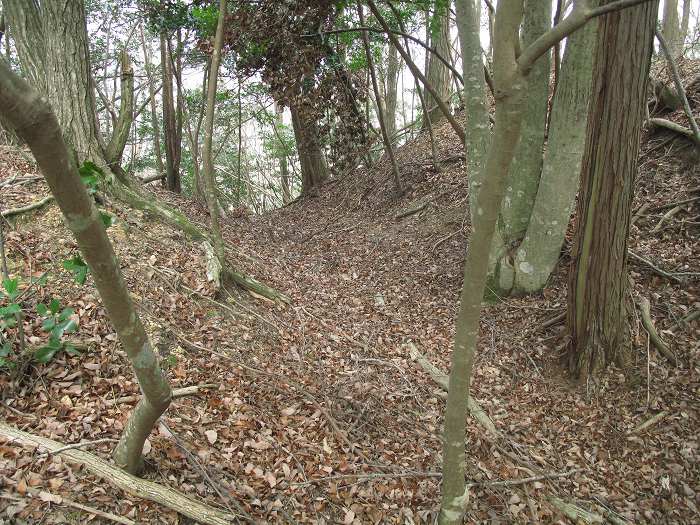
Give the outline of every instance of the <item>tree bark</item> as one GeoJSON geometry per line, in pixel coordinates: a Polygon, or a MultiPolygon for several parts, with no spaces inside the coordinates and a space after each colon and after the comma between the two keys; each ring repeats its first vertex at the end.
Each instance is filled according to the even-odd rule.
{"type": "Polygon", "coordinates": [[[161,63],[163,110],[163,123],[166,158],[165,169],[167,189],[177,193],[181,193],[181,182],[179,170],[180,158],[180,146],[177,139],[177,120],[173,90],[173,73],[170,38],[164,31],[160,36],[161,63]]]}
{"type": "Polygon", "coordinates": [[[142,469],[142,446],[158,419],[170,404],[171,390],[159,367],[158,360],[130,297],[120,271],[119,264],[92,198],[87,192],[78,171],[75,159],[70,155],[57,120],[50,107],[23,81],[14,75],[5,64],[0,62],[0,111],[30,147],[51,191],[60,207],[68,227],[75,237],[82,254],[92,273],[95,285],[122,344],[132,364],[141,389],[144,395],[129,418],[114,453],[115,462],[129,473],[136,474],[142,469]]]}
{"type": "Polygon", "coordinates": [[[45,49],[44,32],[42,11],[36,0],[2,0],[3,13],[7,20],[7,24],[13,33],[13,39],[20,61],[21,70],[24,75],[35,87],[42,94],[47,94],[45,60],[46,54],[45,49]]]}
{"type": "Polygon", "coordinates": [[[160,126],[158,117],[155,85],[154,78],[155,72],[152,65],[150,46],[146,42],[144,31],[142,25],[140,31],[142,43],[149,93],[150,97],[151,119],[153,134],[153,143],[156,171],[161,178],[165,177],[165,173],[161,148],[160,126]]]}
{"type": "Polygon", "coordinates": [[[225,0],[219,0],[219,15],[210,63],[207,89],[206,110],[204,134],[204,141],[202,153],[203,157],[203,178],[205,185],[208,209],[210,216],[210,227],[213,237],[215,254],[222,267],[225,265],[225,255],[223,239],[221,234],[219,218],[219,204],[212,149],[217,82],[223,42],[225,21],[227,4],[225,0]]]}
{"type": "Polygon", "coordinates": [[[398,90],[397,88],[400,69],[400,63],[397,50],[391,43],[387,43],[387,63],[386,86],[386,94],[385,98],[386,102],[386,115],[385,120],[388,134],[393,146],[395,142],[396,126],[396,113],[398,96],[398,90]]]}
{"type": "Polygon", "coordinates": [[[293,127],[302,174],[302,194],[306,195],[316,193],[319,187],[328,176],[328,167],[322,152],[319,138],[318,125],[315,119],[308,116],[305,109],[292,104],[290,108],[293,127]]]}
{"type": "Polygon", "coordinates": [[[683,39],[679,22],[678,13],[678,0],[664,0],[664,5],[662,25],[662,33],[667,42],[669,47],[669,51],[675,60],[682,54],[683,48],[683,39]]]}
{"type": "MultiPolygon", "coordinates": [[[[543,161],[543,151],[545,136],[548,106],[549,82],[551,69],[550,54],[548,50],[534,65],[528,76],[528,85],[521,134],[512,164],[505,195],[501,207],[500,215],[490,255],[490,273],[488,286],[491,292],[499,296],[509,295],[513,286],[515,274],[511,255],[514,249],[522,240],[527,229],[538,189],[543,161]]],[[[525,14],[521,30],[523,45],[528,46],[551,28],[551,2],[547,0],[525,0],[525,14]]]]}
{"type": "Polygon", "coordinates": [[[484,177],[484,168],[491,141],[491,135],[486,97],[486,89],[481,45],[479,35],[479,26],[478,11],[476,2],[481,0],[454,0],[457,14],[457,26],[461,49],[464,84],[464,100],[467,123],[465,130],[465,137],[466,173],[469,183],[469,196],[470,212],[472,224],[476,222],[476,211],[478,207],[478,197],[484,177]]]}
{"type": "MultiPolygon", "coordinates": [[[[543,288],[559,260],[562,246],[570,219],[578,184],[586,136],[586,126],[591,90],[593,60],[597,23],[589,23],[571,35],[567,41],[556,91],[552,105],[549,133],[537,194],[525,237],[517,250],[513,267],[515,275],[512,293],[516,295],[536,292],[543,288]]],[[[597,6],[599,2],[595,1],[591,5],[597,6]]]]}
{"type": "Polygon", "coordinates": [[[584,379],[612,362],[623,363],[629,345],[628,306],[627,245],[639,147],[639,140],[647,94],[648,75],[658,6],[658,1],[651,1],[601,18],[598,31],[593,75],[592,104],[587,127],[587,138],[581,173],[581,186],[576,214],[577,232],[572,256],[573,262],[569,279],[567,326],[570,337],[569,354],[570,370],[575,377],[584,379]]]}
{"type": "MultiPolygon", "coordinates": [[[[403,194],[403,187],[401,181],[399,167],[395,157],[391,139],[384,120],[386,114],[382,103],[382,99],[377,80],[367,31],[363,31],[362,36],[368,68],[377,105],[377,116],[386,153],[391,163],[394,182],[394,188],[397,195],[403,194]]],[[[358,12],[361,25],[364,26],[364,18],[362,5],[358,5],[358,12]]]]}
{"type": "MultiPolygon", "coordinates": [[[[427,20],[431,46],[442,57],[449,61],[451,55],[450,36],[450,26],[448,13],[450,1],[442,0],[436,0],[433,6],[434,10],[432,16],[427,20]]],[[[428,62],[426,70],[427,81],[431,84],[440,100],[449,102],[450,72],[447,66],[432,53],[426,53],[428,62]]],[[[443,115],[434,95],[429,93],[426,97],[427,111],[429,115],[429,122],[435,122],[443,115]]],[[[424,128],[429,124],[424,114],[424,128]]]]}
{"type": "Polygon", "coordinates": [[[134,117],[134,73],[130,58],[125,48],[120,54],[121,70],[121,101],[118,119],[114,127],[111,139],[105,150],[105,158],[109,167],[120,166],[123,154],[129,135],[134,117]]]}

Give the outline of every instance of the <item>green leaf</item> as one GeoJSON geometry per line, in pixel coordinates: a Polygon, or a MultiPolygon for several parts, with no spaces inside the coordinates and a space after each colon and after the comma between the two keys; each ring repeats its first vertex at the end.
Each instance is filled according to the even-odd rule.
{"type": "Polygon", "coordinates": [[[58,299],[54,298],[55,299],[52,299],[49,305],[49,309],[54,315],[58,313],[60,309],[60,303],[58,299]]]}
{"type": "Polygon", "coordinates": [[[0,349],[0,357],[7,357],[10,355],[11,351],[11,345],[9,342],[5,342],[0,349]]]}
{"type": "Polygon", "coordinates": [[[39,315],[44,316],[48,315],[49,311],[47,306],[43,303],[40,303],[36,305],[36,310],[39,315]]]}
{"type": "Polygon", "coordinates": [[[21,313],[21,309],[20,304],[12,303],[7,306],[0,309],[0,316],[4,317],[11,316],[21,313]]]}
{"type": "Polygon", "coordinates": [[[17,323],[16,322],[16,318],[13,316],[1,321],[0,322],[0,328],[4,329],[6,328],[10,328],[14,327],[17,323]]]}
{"type": "Polygon", "coordinates": [[[60,348],[59,349],[53,348],[49,346],[46,346],[41,348],[36,351],[34,356],[35,360],[41,363],[47,363],[51,361],[60,348]]]}
{"type": "Polygon", "coordinates": [[[81,355],[81,351],[80,351],[70,344],[65,344],[64,349],[68,354],[75,356],[79,356],[81,355]]]}
{"type": "Polygon", "coordinates": [[[74,279],[76,283],[80,284],[84,284],[88,273],[89,268],[80,255],[76,255],[71,259],[63,261],[63,268],[70,271],[74,273],[74,279]]]}
{"type": "Polygon", "coordinates": [[[106,229],[110,227],[116,223],[116,216],[113,215],[106,212],[100,211],[100,215],[102,222],[106,229]]]}
{"type": "Polygon", "coordinates": [[[19,278],[15,278],[11,279],[3,279],[3,287],[6,293],[10,299],[14,299],[18,294],[19,278]]]}
{"type": "Polygon", "coordinates": [[[74,309],[67,307],[69,308],[64,308],[62,312],[59,315],[59,321],[64,321],[70,318],[75,313],[74,309]]]}

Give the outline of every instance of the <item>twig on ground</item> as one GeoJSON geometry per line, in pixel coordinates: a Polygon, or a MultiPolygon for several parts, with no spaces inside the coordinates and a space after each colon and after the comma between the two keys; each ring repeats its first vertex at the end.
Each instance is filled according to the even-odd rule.
{"type": "Polygon", "coordinates": [[[700,309],[696,309],[696,310],[689,313],[689,314],[682,318],[676,323],[669,328],[672,330],[684,325],[686,325],[692,321],[696,320],[696,319],[700,318],[700,309]]]}
{"type": "Polygon", "coordinates": [[[54,503],[56,504],[69,506],[83,511],[95,516],[125,525],[133,525],[137,524],[133,520],[107,512],[99,510],[71,500],[62,496],[53,496],[57,499],[60,498],[60,503],[54,503]]]}
{"type": "MultiPolygon", "coordinates": [[[[172,398],[174,399],[191,395],[199,394],[202,390],[214,388],[218,388],[219,384],[207,384],[195,385],[172,390],[172,398]]],[[[140,395],[128,395],[130,396],[125,396],[114,399],[109,399],[103,401],[106,406],[113,406],[119,404],[139,401],[142,396],[140,395]]]]}
{"type": "Polygon", "coordinates": [[[652,321],[650,311],[650,301],[645,297],[641,297],[638,302],[640,308],[642,323],[649,336],[652,344],[665,358],[673,364],[677,364],[677,360],[676,357],[659,335],[652,321]]]}
{"type": "Polygon", "coordinates": [[[631,435],[640,433],[658,423],[665,417],[668,415],[668,411],[664,410],[645,421],[627,433],[631,435]]]}
{"type": "Polygon", "coordinates": [[[651,268],[654,273],[680,284],[683,284],[684,281],[675,274],[667,272],[663,270],[650,261],[640,256],[628,249],[628,253],[630,257],[634,260],[645,264],[651,268]]]}
{"type": "Polygon", "coordinates": [[[654,234],[659,232],[662,228],[663,224],[670,219],[682,209],[681,205],[677,205],[664,214],[660,219],[654,228],[650,230],[650,234],[654,234]]]}
{"type": "Polygon", "coordinates": [[[52,455],[56,455],[63,452],[68,450],[79,449],[103,443],[112,442],[117,442],[118,440],[111,438],[104,438],[95,440],[76,443],[64,446],[54,450],[51,450],[41,455],[40,457],[46,457],[52,455]]]}
{"type": "Polygon", "coordinates": [[[441,477],[441,472],[402,472],[400,473],[375,473],[353,474],[348,474],[336,475],[320,478],[311,479],[305,482],[291,483],[290,486],[295,487],[300,487],[346,479],[352,479],[366,481],[377,479],[386,479],[407,478],[412,477],[416,478],[425,477],[441,477]]]}

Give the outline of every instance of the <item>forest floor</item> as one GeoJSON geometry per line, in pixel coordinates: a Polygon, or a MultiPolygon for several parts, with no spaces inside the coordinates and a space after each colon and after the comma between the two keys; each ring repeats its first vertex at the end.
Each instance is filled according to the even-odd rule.
{"type": "MultiPolygon", "coordinates": [[[[176,399],[147,444],[147,478],[258,522],[315,523],[431,523],[438,508],[444,393],[410,357],[409,342],[443,370],[448,368],[469,226],[461,147],[444,124],[437,129],[442,172],[433,171],[426,136],[398,150],[403,178],[411,189],[399,199],[394,199],[387,165],[332,180],[315,198],[302,199],[267,215],[231,217],[223,221],[230,259],[241,269],[292,297],[289,306],[235,291],[216,298],[206,279],[202,248],[147,215],[110,205],[119,220],[109,229],[128,284],[174,387],[214,384],[199,394],[176,399]]],[[[569,523],[554,504],[557,498],[605,516],[637,523],[697,523],[700,519],[700,469],[698,444],[700,379],[700,321],[678,325],[680,319],[700,306],[700,167],[689,143],[660,131],[646,134],[640,158],[630,250],[678,278],[669,280],[638,259],[629,262],[633,299],[649,298],[654,323],[677,357],[672,365],[650,347],[637,312],[631,318],[634,355],[629,370],[610,368],[591,384],[573,383],[560,360],[566,343],[561,322],[544,326],[566,309],[567,254],[543,294],[499,301],[484,308],[472,391],[501,433],[494,437],[469,418],[467,476],[473,483],[466,521],[470,523],[569,523]],[[681,208],[652,232],[676,202],[681,208]],[[659,414],[658,423],[638,432],[637,427],[659,414]]],[[[139,391],[91,283],[77,285],[62,263],[78,252],[54,204],[19,217],[5,237],[10,273],[27,281],[48,272],[48,282],[25,293],[27,344],[39,347],[46,339],[34,306],[55,297],[75,310],[80,329],[70,337],[83,352],[78,358],[61,352],[47,365],[31,364],[18,384],[0,375],[2,419],[14,427],[66,443],[118,437],[134,402],[113,400],[139,391]]],[[[141,523],[188,523],[172,511],[122,492],[65,460],[6,440],[0,446],[0,523],[107,523],[69,504],[73,501],[141,523]]],[[[6,146],[0,150],[0,185],[15,177],[15,183],[0,188],[2,210],[33,202],[49,194],[27,152],[6,146]]],[[[204,226],[207,216],[195,203],[154,190],[204,226]]],[[[107,460],[113,443],[99,443],[87,448],[107,460]]],[[[663,116],[684,122],[681,113],[663,116]]]]}

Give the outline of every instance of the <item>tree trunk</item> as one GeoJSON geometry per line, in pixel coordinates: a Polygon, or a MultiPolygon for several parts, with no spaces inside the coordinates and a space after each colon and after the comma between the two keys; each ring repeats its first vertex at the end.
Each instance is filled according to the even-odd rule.
{"type": "Polygon", "coordinates": [[[288,165],[288,153],[286,150],[286,145],[280,134],[284,124],[283,121],[283,117],[284,107],[275,101],[275,122],[273,125],[275,128],[275,133],[278,140],[279,156],[280,178],[282,193],[282,200],[283,204],[288,204],[291,200],[291,189],[288,165]]]}
{"type": "MultiPolygon", "coordinates": [[[[94,84],[90,68],[85,12],[82,0],[69,0],[62,2],[43,2],[41,9],[44,37],[44,63],[46,75],[46,95],[56,115],[67,142],[74,148],[79,164],[88,159],[101,166],[105,165],[103,148],[101,144],[97,124],[94,84]]],[[[40,52],[38,47],[34,52],[40,52]]]]}
{"type": "Polygon", "coordinates": [[[219,205],[216,178],[213,163],[213,154],[212,149],[217,82],[223,42],[226,11],[226,0],[219,0],[219,15],[210,64],[207,89],[206,110],[204,134],[204,141],[202,153],[203,157],[203,179],[205,184],[206,196],[210,218],[210,227],[213,237],[215,254],[222,267],[225,265],[225,251],[219,223],[219,205]]]}
{"type": "Polygon", "coordinates": [[[457,26],[461,49],[464,84],[464,100],[467,123],[465,130],[466,175],[469,182],[469,197],[471,221],[475,225],[478,206],[478,195],[483,182],[485,161],[487,157],[491,141],[491,132],[489,126],[489,117],[486,99],[486,89],[481,45],[479,35],[479,21],[476,0],[454,0],[457,14],[457,26]]]}
{"type": "Polygon", "coordinates": [[[386,95],[385,99],[386,103],[386,113],[385,121],[387,129],[392,145],[394,146],[396,130],[396,113],[398,94],[397,86],[400,67],[400,63],[396,47],[389,43],[387,45],[387,63],[386,86],[386,95]]]}
{"type": "Polygon", "coordinates": [[[170,39],[164,31],[160,36],[161,63],[163,110],[163,121],[166,157],[165,169],[166,173],[166,189],[177,193],[181,193],[181,185],[179,169],[180,160],[177,136],[177,120],[173,90],[173,72],[170,39]]]}
{"type": "MultiPolygon", "coordinates": [[[[391,163],[394,182],[394,190],[397,195],[403,194],[403,187],[401,181],[399,167],[395,157],[394,152],[384,119],[386,114],[382,103],[382,99],[377,80],[367,31],[362,31],[362,37],[367,61],[367,65],[370,75],[377,106],[377,116],[384,145],[385,151],[391,163]]],[[[362,5],[358,5],[358,13],[361,26],[365,24],[362,5]]]]}
{"type": "MultiPolygon", "coordinates": [[[[437,0],[434,5],[434,12],[428,23],[429,27],[431,47],[437,51],[441,56],[449,61],[451,55],[450,36],[450,26],[448,13],[450,2],[443,0],[437,0]]],[[[428,64],[426,71],[427,82],[431,84],[440,100],[449,101],[450,72],[447,66],[432,53],[427,53],[428,64]]],[[[443,115],[433,94],[427,94],[426,99],[430,122],[435,122],[443,115]]],[[[427,127],[427,120],[424,115],[424,127],[427,127]]]]}
{"type": "MultiPolygon", "coordinates": [[[[684,0],[683,5],[682,18],[680,28],[680,38],[681,46],[684,46],[686,38],[688,37],[689,22],[690,18],[690,14],[691,0],[684,0]]],[[[697,15],[700,21],[700,11],[697,15]]],[[[681,53],[684,51],[681,49],[681,53]]]]}
{"type": "Polygon", "coordinates": [[[302,195],[313,194],[328,176],[328,168],[321,148],[317,123],[315,119],[307,116],[303,108],[292,105],[290,109],[292,118],[292,122],[302,174],[302,195]]]}
{"type": "Polygon", "coordinates": [[[140,29],[144,56],[145,66],[149,91],[151,112],[151,119],[153,134],[153,144],[156,167],[156,172],[163,179],[165,173],[161,149],[160,130],[157,108],[156,93],[154,78],[155,72],[152,66],[151,53],[150,47],[146,41],[143,26],[140,29]]]}
{"type": "MultiPolygon", "coordinates": [[[[532,293],[541,290],[558,262],[565,235],[570,219],[579,180],[581,163],[585,144],[588,109],[591,93],[592,69],[597,23],[589,23],[571,35],[567,41],[556,91],[552,105],[549,135],[537,195],[526,234],[516,253],[514,266],[515,280],[512,294],[532,293]]],[[[599,2],[595,1],[590,4],[596,7],[599,2]]]]}
{"type": "MultiPolygon", "coordinates": [[[[504,94],[496,100],[494,139],[488,153],[482,187],[470,237],[464,269],[464,278],[457,317],[444,427],[442,499],[439,523],[452,525],[461,524],[468,497],[464,476],[465,448],[465,419],[468,407],[471,376],[478,335],[481,304],[485,289],[488,266],[488,255],[508,174],[520,132],[527,78],[519,72],[515,51],[519,48],[519,29],[523,11],[522,0],[500,0],[496,13],[494,33],[494,85],[496,92],[504,94]]],[[[458,12],[458,19],[464,14],[475,15],[475,6],[464,4],[458,12]]]]}
{"type": "Polygon", "coordinates": [[[109,167],[120,166],[123,154],[129,135],[134,117],[134,74],[130,58],[125,48],[120,54],[121,68],[121,99],[119,115],[113,131],[112,136],[105,150],[105,158],[109,167]]]}
{"type": "Polygon", "coordinates": [[[14,42],[20,61],[21,70],[24,75],[35,87],[42,94],[47,94],[45,60],[46,56],[42,10],[35,0],[2,0],[3,9],[8,25],[12,32],[14,42]]]}
{"type": "Polygon", "coordinates": [[[662,25],[662,33],[668,44],[670,53],[675,61],[683,53],[683,40],[679,23],[678,12],[678,0],[664,0],[664,5],[662,25]]]}
{"type": "Polygon", "coordinates": [[[581,173],[582,178],[576,215],[577,228],[569,284],[567,326],[570,337],[569,356],[570,369],[575,377],[583,379],[611,362],[622,363],[630,345],[627,312],[628,291],[627,248],[634,184],[637,168],[640,132],[644,118],[649,69],[658,5],[658,1],[651,1],[601,18],[598,31],[593,76],[592,103],[587,126],[587,138],[581,173]]]}
{"type": "MultiPolygon", "coordinates": [[[[521,134],[511,168],[504,198],[501,208],[499,221],[490,255],[492,266],[489,287],[498,295],[508,295],[514,283],[514,271],[511,254],[523,238],[529,222],[538,189],[543,162],[543,151],[547,118],[550,74],[551,70],[550,53],[548,52],[537,60],[528,77],[528,85],[521,134]]],[[[551,2],[547,0],[524,0],[525,14],[521,30],[521,36],[524,46],[529,45],[551,28],[551,2]]]]}
{"type": "Polygon", "coordinates": [[[50,108],[26,83],[14,75],[4,63],[0,62],[0,111],[29,145],[45,178],[63,213],[67,225],[75,237],[82,255],[89,266],[102,301],[123,347],[131,361],[143,395],[126,424],[119,443],[114,452],[115,463],[133,475],[141,471],[143,444],[159,418],[169,406],[171,398],[170,386],[159,368],[158,361],[120,273],[119,264],[92,198],[87,192],[78,171],[75,158],[70,155],[57,120],[50,108]]]}

